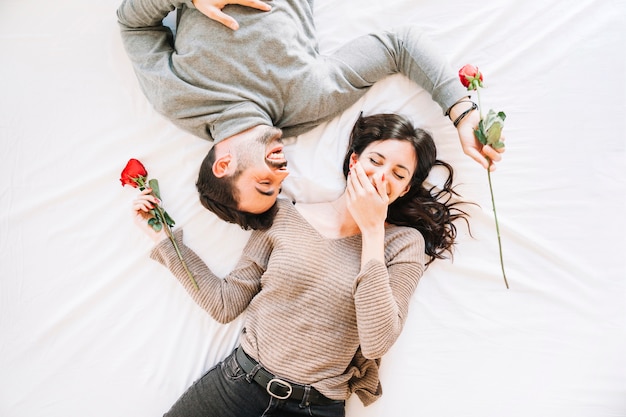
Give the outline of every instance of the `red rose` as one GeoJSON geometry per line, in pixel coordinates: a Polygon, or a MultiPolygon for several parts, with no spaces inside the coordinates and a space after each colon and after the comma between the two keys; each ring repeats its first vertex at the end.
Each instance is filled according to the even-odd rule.
{"type": "Polygon", "coordinates": [[[148,174],[146,169],[140,161],[136,159],[130,159],[121,174],[120,180],[122,184],[122,186],[129,185],[137,189],[138,185],[136,180],[139,178],[146,178],[148,174]]]}
{"type": "MultiPolygon", "coordinates": [[[[169,238],[188,276],[197,291],[199,289],[198,285],[192,273],[188,268],[172,232],[171,228],[175,224],[173,219],[169,215],[159,204],[155,204],[148,212],[152,215],[146,222],[157,232],[164,230],[169,238]]],[[[151,190],[150,194],[160,200],[158,181],[154,178],[147,182],[147,171],[143,164],[137,159],[130,159],[123,170],[120,179],[122,186],[129,185],[134,188],[138,188],[143,191],[148,186],[151,190]]]]}
{"type": "Polygon", "coordinates": [[[483,77],[478,68],[470,64],[467,64],[459,70],[459,77],[462,84],[464,86],[469,90],[477,90],[477,87],[482,86],[483,77]]]}

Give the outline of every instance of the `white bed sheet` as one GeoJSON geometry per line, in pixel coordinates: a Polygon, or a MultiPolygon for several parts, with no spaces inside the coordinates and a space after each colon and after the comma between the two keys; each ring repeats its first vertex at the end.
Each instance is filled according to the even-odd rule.
{"type": "MultiPolygon", "coordinates": [[[[384,0],[317,0],[316,11],[321,49],[328,52],[350,38],[374,29],[409,23],[426,26],[456,67],[472,62],[485,73],[484,106],[506,111],[507,153],[493,177],[510,291],[502,282],[486,172],[462,154],[454,130],[427,94],[398,75],[382,82],[338,118],[308,133],[288,148],[292,173],[285,185],[285,194],[303,202],[333,198],[341,189],[340,162],[348,132],[358,112],[398,111],[435,133],[441,157],[456,166],[462,196],[481,205],[471,209],[473,238],[461,226],[454,261],[440,261],[429,268],[416,291],[404,333],[382,362],[383,398],[365,409],[354,396],[348,401],[347,416],[497,416],[626,417],[626,220],[626,135],[623,130],[626,113],[626,3],[622,0],[530,1],[384,0]]],[[[210,144],[181,131],[155,112],[141,93],[121,43],[115,17],[118,0],[4,1],[0,5],[0,322],[0,415],[4,417],[161,416],[191,383],[234,348],[241,322],[220,326],[197,307],[165,269],[147,258],[152,243],[131,224],[130,203],[136,191],[122,188],[117,177],[129,157],[140,158],[160,184],[166,208],[185,230],[186,242],[223,276],[237,259],[249,233],[219,221],[198,203],[194,185],[197,169],[210,144]]]]}

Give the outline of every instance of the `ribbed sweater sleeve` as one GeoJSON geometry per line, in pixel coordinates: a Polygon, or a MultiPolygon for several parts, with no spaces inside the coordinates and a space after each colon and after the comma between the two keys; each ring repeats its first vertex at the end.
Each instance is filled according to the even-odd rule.
{"type": "Polygon", "coordinates": [[[360,343],[363,355],[370,360],[382,357],[391,347],[402,331],[408,312],[410,300],[423,273],[423,261],[424,245],[423,239],[419,233],[410,233],[395,236],[393,240],[387,242],[387,257],[391,257],[387,262],[387,266],[375,261],[369,261],[360,272],[355,281],[354,294],[354,299],[360,343]]]}
{"type": "Polygon", "coordinates": [[[180,282],[196,303],[205,310],[216,320],[221,323],[226,323],[233,320],[246,309],[252,299],[260,290],[260,278],[263,272],[262,268],[247,257],[242,257],[234,270],[223,279],[212,273],[203,260],[199,258],[197,254],[183,243],[183,230],[177,230],[174,234],[183,258],[197,283],[199,288],[195,288],[178,257],[174,247],[169,239],[163,240],[151,251],[151,258],[157,261],[169,269],[180,282]]]}

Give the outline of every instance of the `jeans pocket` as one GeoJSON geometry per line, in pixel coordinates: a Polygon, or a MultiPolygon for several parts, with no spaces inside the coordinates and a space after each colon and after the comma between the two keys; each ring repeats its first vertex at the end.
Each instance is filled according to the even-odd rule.
{"type": "Polygon", "coordinates": [[[235,355],[235,351],[220,363],[220,368],[223,374],[227,379],[232,380],[237,380],[243,378],[245,378],[246,374],[240,366],[237,361],[235,355]]]}
{"type": "Polygon", "coordinates": [[[315,417],[345,417],[345,401],[339,401],[336,403],[324,405],[317,405],[313,404],[309,405],[308,410],[310,416],[315,417]]]}

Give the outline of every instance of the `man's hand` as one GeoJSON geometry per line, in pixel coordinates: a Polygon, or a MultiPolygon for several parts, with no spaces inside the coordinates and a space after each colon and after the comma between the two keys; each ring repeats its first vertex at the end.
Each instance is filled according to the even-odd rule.
{"type": "Polygon", "coordinates": [[[198,10],[209,18],[221,23],[229,28],[236,31],[239,27],[238,22],[230,16],[222,12],[222,10],[226,5],[233,4],[254,8],[263,11],[269,11],[272,7],[265,2],[258,0],[193,0],[193,3],[197,10],[198,10]]]}
{"type": "MultiPolygon", "coordinates": [[[[463,151],[467,155],[482,165],[485,169],[489,168],[492,172],[496,168],[495,163],[502,159],[501,154],[505,151],[504,147],[497,150],[487,145],[483,145],[479,142],[474,133],[474,129],[478,129],[478,124],[480,120],[480,115],[478,111],[474,110],[464,117],[457,127],[457,130],[463,151]],[[487,158],[492,161],[490,166],[487,158]]],[[[455,116],[451,114],[451,118],[453,121],[455,116]]],[[[501,141],[505,140],[503,135],[501,141]]],[[[459,104],[457,107],[462,108],[459,104]]]]}

